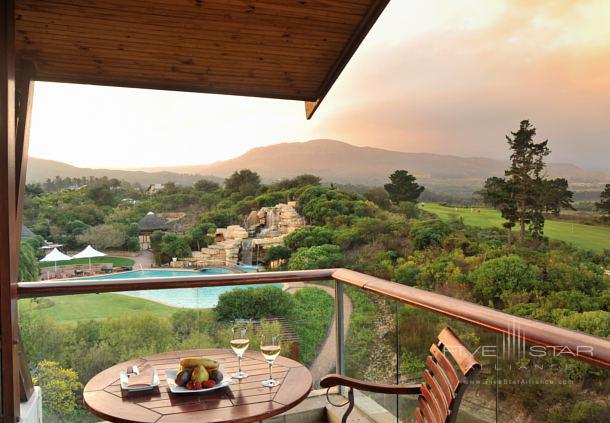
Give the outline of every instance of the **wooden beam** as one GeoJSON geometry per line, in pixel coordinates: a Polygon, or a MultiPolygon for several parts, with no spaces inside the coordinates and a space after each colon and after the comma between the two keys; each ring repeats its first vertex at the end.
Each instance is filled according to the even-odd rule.
{"type": "Polygon", "coordinates": [[[15,132],[15,7],[14,0],[3,0],[0,4],[0,337],[1,371],[0,375],[1,401],[1,413],[2,421],[9,422],[17,421],[19,417],[19,356],[18,352],[17,287],[19,252],[15,248],[17,238],[16,217],[15,132]]]}
{"type": "Polygon", "coordinates": [[[314,101],[306,101],[305,104],[306,120],[310,120],[317,109],[321,103],[321,100],[318,100],[314,101]]]}
{"type": "Polygon", "coordinates": [[[376,0],[362,20],[360,24],[354,32],[350,40],[329,72],[322,85],[316,101],[311,102],[307,101],[305,105],[306,109],[306,117],[309,121],[318,108],[322,101],[360,45],[385,8],[390,0],[376,0]]]}

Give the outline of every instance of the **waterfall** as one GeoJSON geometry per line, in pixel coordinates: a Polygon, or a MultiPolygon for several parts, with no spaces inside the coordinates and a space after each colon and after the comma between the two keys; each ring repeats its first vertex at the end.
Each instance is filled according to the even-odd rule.
{"type": "Polygon", "coordinates": [[[252,249],[253,241],[251,238],[247,238],[242,240],[241,247],[241,256],[242,264],[247,265],[252,265],[252,249]]]}
{"type": "Polygon", "coordinates": [[[266,213],[265,224],[266,229],[270,231],[278,230],[279,226],[280,216],[280,211],[278,208],[274,207],[269,209],[266,213]]]}

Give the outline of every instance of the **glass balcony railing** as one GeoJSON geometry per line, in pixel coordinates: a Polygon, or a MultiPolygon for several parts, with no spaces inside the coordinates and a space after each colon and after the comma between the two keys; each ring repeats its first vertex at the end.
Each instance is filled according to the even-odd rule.
{"type": "MultiPolygon", "coordinates": [[[[344,269],[325,269],[312,271],[229,274],[190,277],[119,280],[31,282],[19,284],[21,337],[35,381],[47,391],[45,406],[49,421],[97,421],[82,408],[82,386],[96,373],[121,361],[165,351],[195,348],[228,348],[234,322],[246,323],[253,338],[250,349],[256,350],[257,333],[270,324],[280,330],[285,341],[283,353],[309,366],[316,389],[323,375],[335,372],[366,381],[393,384],[421,383],[430,348],[444,327],[451,327],[481,363],[481,370],[466,390],[459,408],[457,422],[553,422],[608,421],[610,384],[608,376],[610,365],[610,341],[536,321],[523,319],[470,303],[386,281],[344,269]],[[264,295],[278,295],[271,301],[240,303],[242,295],[209,309],[211,297],[218,299],[214,286],[273,284],[281,289],[264,295]],[[189,290],[194,296],[189,308],[168,308],[159,297],[177,288],[189,290]],[[145,308],[129,294],[143,290],[156,293],[157,302],[149,302],[145,308]],[[73,402],[64,400],[69,391],[73,402]]],[[[414,421],[417,397],[360,392],[356,392],[356,407],[364,414],[378,420],[402,422],[414,421]]],[[[243,291],[243,295],[255,295],[253,291],[243,291]]]]}

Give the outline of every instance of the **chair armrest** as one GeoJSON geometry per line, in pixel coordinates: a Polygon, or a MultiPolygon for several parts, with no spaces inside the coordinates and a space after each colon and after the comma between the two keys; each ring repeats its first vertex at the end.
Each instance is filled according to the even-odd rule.
{"type": "Polygon", "coordinates": [[[336,374],[331,374],[322,378],[319,385],[324,388],[329,388],[339,385],[365,391],[378,393],[404,395],[417,395],[421,393],[420,384],[402,385],[392,385],[388,384],[372,383],[344,376],[336,374]]]}

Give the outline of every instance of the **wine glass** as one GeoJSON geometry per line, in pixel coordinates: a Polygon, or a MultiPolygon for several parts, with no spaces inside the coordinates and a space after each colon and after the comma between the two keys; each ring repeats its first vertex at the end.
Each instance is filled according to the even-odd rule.
{"type": "Polygon", "coordinates": [[[245,352],[249,346],[250,341],[247,335],[248,329],[246,325],[237,325],[232,328],[232,338],[230,342],[231,347],[237,356],[238,360],[238,371],[232,375],[236,379],[244,379],[249,375],[242,371],[241,364],[242,359],[245,352]]]}
{"type": "Polygon", "coordinates": [[[281,349],[280,338],[278,334],[263,334],[261,338],[260,349],[263,356],[267,362],[269,366],[269,379],[261,382],[262,386],[269,387],[274,387],[279,385],[278,381],[273,379],[272,374],[272,367],[275,360],[280,353],[281,349]]]}

